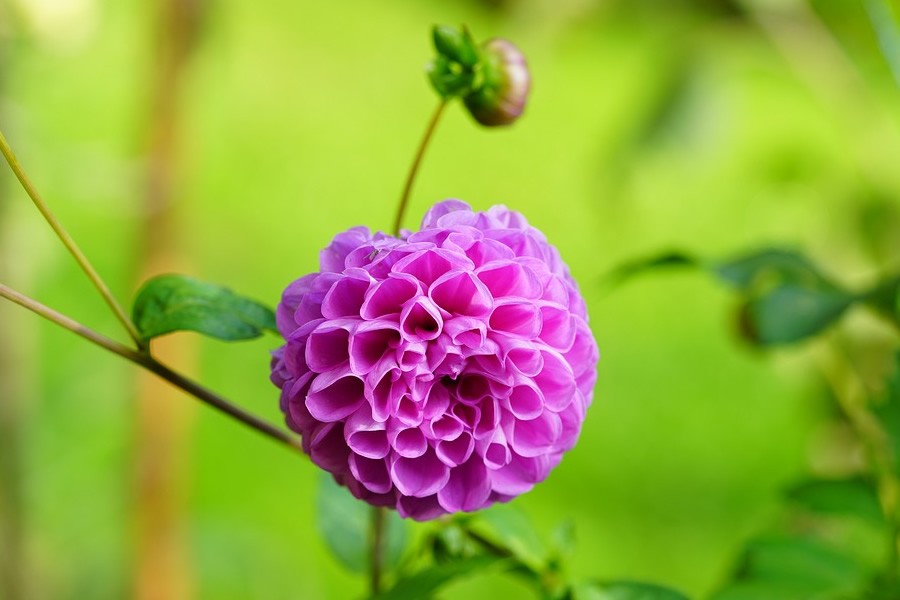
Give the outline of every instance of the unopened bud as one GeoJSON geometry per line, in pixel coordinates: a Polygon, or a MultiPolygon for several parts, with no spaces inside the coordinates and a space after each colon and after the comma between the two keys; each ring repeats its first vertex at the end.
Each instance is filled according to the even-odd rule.
{"type": "Polygon", "coordinates": [[[531,77],[523,54],[512,42],[501,38],[495,38],[486,42],[481,49],[482,80],[475,90],[463,98],[465,105],[478,123],[487,126],[501,126],[511,124],[521,116],[526,104],[531,85],[531,77]]]}

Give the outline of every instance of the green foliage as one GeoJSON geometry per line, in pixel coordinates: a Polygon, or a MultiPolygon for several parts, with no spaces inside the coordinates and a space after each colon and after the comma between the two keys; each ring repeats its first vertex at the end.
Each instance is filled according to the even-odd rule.
{"type": "Polygon", "coordinates": [[[492,507],[477,514],[466,526],[467,530],[497,546],[505,549],[513,557],[533,572],[540,572],[546,568],[548,559],[548,549],[525,513],[511,506],[501,504],[492,507]]]}
{"type": "Polygon", "coordinates": [[[894,473],[900,477],[900,351],[894,355],[894,369],[887,381],[881,401],[873,407],[873,413],[877,419],[886,437],[886,441],[891,454],[890,458],[892,462],[894,473]]]}
{"type": "Polygon", "coordinates": [[[387,592],[372,597],[372,600],[426,600],[432,597],[439,589],[458,578],[500,570],[509,565],[509,561],[500,557],[482,554],[428,567],[410,576],[400,580],[387,592]]]}
{"type": "Polygon", "coordinates": [[[231,341],[250,339],[261,336],[265,330],[276,331],[275,315],[272,310],[257,302],[237,295],[227,288],[214,284],[206,283],[188,276],[169,274],[155,277],[145,282],[138,293],[133,305],[133,320],[141,336],[146,340],[177,331],[194,331],[220,340],[231,341]]]}
{"type": "MultiPolygon", "coordinates": [[[[362,574],[369,568],[370,562],[372,507],[353,497],[347,489],[337,484],[329,474],[322,472],[316,501],[319,530],[326,544],[334,556],[351,571],[362,574]]],[[[386,538],[385,567],[390,570],[398,565],[405,552],[408,542],[408,524],[398,516],[395,511],[387,511],[385,531],[386,538]]]]}
{"type": "Polygon", "coordinates": [[[715,596],[713,600],[735,600],[752,597],[756,593],[758,598],[792,598],[796,600],[826,600],[857,597],[866,589],[871,574],[862,566],[841,552],[810,539],[798,538],[772,538],[757,540],[749,545],[741,562],[733,584],[715,596]]]}
{"type": "Polygon", "coordinates": [[[873,480],[862,478],[854,478],[839,480],[811,479],[793,486],[787,492],[787,498],[799,506],[815,514],[855,517],[869,522],[879,527],[884,527],[885,521],[873,480]]]}
{"type": "Polygon", "coordinates": [[[594,582],[577,587],[573,600],[688,600],[686,596],[674,590],[657,585],[637,582],[622,581],[618,582],[602,583],[594,582]]]}
{"type": "Polygon", "coordinates": [[[897,293],[900,288],[900,278],[893,276],[887,277],[870,288],[858,293],[848,291],[828,278],[810,259],[795,251],[784,249],[763,249],[726,261],[703,260],[686,253],[670,252],[627,264],[613,271],[609,279],[615,284],[645,272],[674,267],[689,267],[703,269],[737,291],[741,298],[736,319],[741,332],[748,341],[758,346],[780,346],[802,341],[818,335],[839,321],[848,308],[857,303],[866,306],[896,324],[900,324],[896,307],[897,293]]]}

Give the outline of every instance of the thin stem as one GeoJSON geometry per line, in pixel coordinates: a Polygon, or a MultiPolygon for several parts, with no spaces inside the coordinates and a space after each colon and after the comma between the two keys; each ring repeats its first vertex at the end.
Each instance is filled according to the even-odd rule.
{"type": "Polygon", "coordinates": [[[0,130],[0,151],[13,172],[30,198],[98,291],[139,348],[145,348],[144,343],[136,328],[119,303],[115,299],[105,283],[69,234],[48,207],[22,168],[15,154],[0,130]]]}
{"type": "Polygon", "coordinates": [[[393,229],[394,234],[399,236],[404,214],[406,210],[411,192],[418,170],[426,149],[434,132],[447,103],[447,99],[442,99],[433,114],[418,148],[406,180],[395,218],[393,229]]]}
{"type": "Polygon", "coordinates": [[[371,531],[370,540],[371,544],[370,577],[370,584],[372,596],[380,593],[382,588],[382,573],[384,565],[384,560],[386,544],[386,509],[383,507],[372,507],[371,512],[371,531]]]}
{"type": "Polygon", "coordinates": [[[9,300],[76,334],[96,345],[124,358],[153,373],[196,398],[264,435],[283,444],[296,451],[302,451],[300,443],[295,437],[267,422],[245,411],[219,395],[164,365],[144,351],[138,351],[108,338],[62,314],[0,283],[0,296],[9,300]]]}

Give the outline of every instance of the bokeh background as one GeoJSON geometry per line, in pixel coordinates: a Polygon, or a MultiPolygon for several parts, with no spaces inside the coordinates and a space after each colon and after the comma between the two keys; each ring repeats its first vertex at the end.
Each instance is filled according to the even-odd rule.
{"type": "MultiPolygon", "coordinates": [[[[846,282],[864,281],[897,254],[900,137],[897,83],[869,14],[881,0],[511,0],[339,2],[172,0],[0,0],[0,124],[42,192],[120,298],[128,302],[147,274],[176,270],[221,283],[274,306],[285,284],[317,267],[317,253],[337,231],[360,224],[387,230],[416,144],[436,101],[423,75],[432,23],[467,23],[478,39],[500,34],[517,42],[529,58],[535,88],[525,117],[510,130],[483,131],[457,105],[446,114],[421,171],[406,225],[413,226],[434,200],[459,196],[481,210],[499,202],[521,211],[557,245],[582,287],[602,354],[596,394],[579,444],[545,483],[515,502],[546,533],[566,518],[574,521],[578,546],[570,568],[579,577],[656,580],[702,599],[725,581],[743,543],[778,517],[780,489],[810,467],[828,410],[803,347],[763,355],[742,344],[731,321],[732,296],[699,273],[647,277],[613,291],[603,276],[624,260],[676,248],[716,258],[775,243],[801,247],[846,282]]],[[[318,536],[314,509],[317,472],[311,464],[188,398],[138,375],[135,368],[6,303],[0,308],[0,598],[26,599],[349,598],[363,594],[365,581],[342,570],[318,536]]],[[[120,339],[118,325],[4,168],[0,193],[0,280],[120,339]]],[[[268,381],[268,352],[279,343],[274,336],[232,346],[179,333],[160,344],[172,362],[255,413],[279,422],[276,390],[268,381]]],[[[494,575],[473,578],[446,590],[445,598],[529,597],[517,582],[494,575]]],[[[882,46],[897,42],[882,30],[882,46]]]]}

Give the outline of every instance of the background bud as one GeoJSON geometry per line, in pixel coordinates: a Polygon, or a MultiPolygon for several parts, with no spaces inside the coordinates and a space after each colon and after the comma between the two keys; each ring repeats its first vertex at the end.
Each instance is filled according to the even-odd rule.
{"type": "Polygon", "coordinates": [[[464,103],[476,121],[485,126],[496,126],[509,125],[520,117],[526,104],[531,84],[531,77],[523,54],[514,44],[507,40],[495,37],[484,44],[481,54],[481,81],[479,86],[470,93],[464,96],[464,103]]]}

